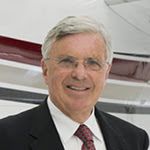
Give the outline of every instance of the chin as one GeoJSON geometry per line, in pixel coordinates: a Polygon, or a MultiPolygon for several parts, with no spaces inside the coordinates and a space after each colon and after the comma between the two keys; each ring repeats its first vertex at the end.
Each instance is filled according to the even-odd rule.
{"type": "Polygon", "coordinates": [[[80,110],[93,107],[93,105],[89,103],[87,103],[87,100],[82,100],[84,99],[80,100],[76,100],[76,102],[72,104],[72,107],[77,110],[80,110]]]}

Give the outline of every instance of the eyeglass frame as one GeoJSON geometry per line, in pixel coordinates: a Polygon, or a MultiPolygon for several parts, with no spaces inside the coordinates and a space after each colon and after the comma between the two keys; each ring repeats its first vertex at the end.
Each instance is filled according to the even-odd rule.
{"type": "MultiPolygon", "coordinates": [[[[57,58],[49,57],[48,57],[44,59],[45,61],[49,60],[53,60],[56,61],[59,66],[66,69],[73,69],[77,67],[79,63],[79,59],[73,56],[67,55],[62,55],[58,57],[57,58]]],[[[87,59],[86,57],[83,61],[83,63],[82,63],[87,70],[95,71],[99,71],[103,69],[106,64],[107,66],[108,62],[103,62],[97,59],[98,58],[88,57],[87,59]],[[95,66],[93,65],[92,67],[92,63],[93,63],[98,66],[95,66]],[[91,64],[89,63],[90,64],[86,63],[89,61],[90,62],[91,60],[91,64]]]]}

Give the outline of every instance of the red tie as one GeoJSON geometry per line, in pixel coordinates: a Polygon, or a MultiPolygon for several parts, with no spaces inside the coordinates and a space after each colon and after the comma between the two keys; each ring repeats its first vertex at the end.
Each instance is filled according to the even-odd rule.
{"type": "Polygon", "coordinates": [[[85,125],[83,124],[79,126],[79,127],[75,133],[75,135],[83,141],[82,150],[96,150],[94,144],[93,140],[92,133],[88,127],[85,125]]]}

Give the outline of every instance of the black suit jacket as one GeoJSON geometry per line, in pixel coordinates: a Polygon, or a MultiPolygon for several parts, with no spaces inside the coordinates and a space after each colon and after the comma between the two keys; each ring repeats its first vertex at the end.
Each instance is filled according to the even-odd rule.
{"type": "MultiPolygon", "coordinates": [[[[8,117],[4,119],[0,120],[0,150],[64,150],[63,146],[61,142],[60,138],[53,121],[48,109],[46,102],[45,102],[41,104],[41,105],[37,107],[17,115],[8,117]]],[[[104,138],[106,144],[107,150],[147,150],[148,144],[148,137],[145,131],[134,126],[116,117],[110,115],[106,113],[99,111],[96,107],[96,115],[98,122],[100,125],[104,138]]]]}

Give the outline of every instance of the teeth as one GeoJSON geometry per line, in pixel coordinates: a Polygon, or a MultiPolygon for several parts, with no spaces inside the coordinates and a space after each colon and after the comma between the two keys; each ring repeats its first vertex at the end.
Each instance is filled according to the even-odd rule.
{"type": "Polygon", "coordinates": [[[79,87],[72,86],[68,86],[69,88],[73,90],[82,91],[87,90],[87,88],[79,87]]]}

